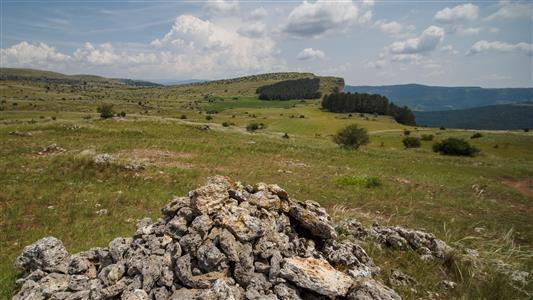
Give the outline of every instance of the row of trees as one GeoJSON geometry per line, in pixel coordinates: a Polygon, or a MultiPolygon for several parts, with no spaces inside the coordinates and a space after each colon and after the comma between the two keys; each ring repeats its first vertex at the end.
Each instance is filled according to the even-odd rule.
{"type": "Polygon", "coordinates": [[[357,93],[333,93],[331,94],[324,95],[322,102],[322,107],[332,112],[343,113],[351,112],[368,113],[393,116],[395,120],[399,123],[407,125],[416,125],[415,117],[412,111],[407,106],[400,107],[391,102],[384,96],[375,94],[357,93]]]}
{"type": "Polygon", "coordinates": [[[320,78],[303,78],[305,79],[288,80],[275,83],[257,88],[256,93],[259,94],[259,99],[264,100],[278,100],[301,99],[314,99],[322,97],[319,91],[320,85],[320,78]]]}

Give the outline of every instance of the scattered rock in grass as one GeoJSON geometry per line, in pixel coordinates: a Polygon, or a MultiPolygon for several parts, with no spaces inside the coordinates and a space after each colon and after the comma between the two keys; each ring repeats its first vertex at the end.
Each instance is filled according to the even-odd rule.
{"type": "Polygon", "coordinates": [[[109,165],[114,162],[115,158],[111,155],[106,153],[103,154],[98,154],[93,157],[93,162],[97,165],[109,165]]]}
{"type": "Polygon", "coordinates": [[[377,269],[372,260],[358,244],[349,240],[335,241],[337,235],[326,211],[315,202],[295,202],[280,186],[261,183],[254,186],[244,186],[225,177],[217,176],[208,179],[205,185],[189,193],[187,197],[176,197],[161,210],[162,214],[155,222],[148,218],[140,220],[132,237],[113,239],[106,248],[95,248],[72,255],[68,254],[60,241],[52,237],[44,238],[25,248],[15,264],[24,272],[19,282],[20,289],[13,299],[26,299],[32,295],[43,298],[53,295],[62,299],[323,299],[400,299],[396,292],[371,278],[377,269]]]}
{"type": "Polygon", "coordinates": [[[336,230],[344,236],[358,240],[364,240],[369,239],[383,246],[394,249],[406,251],[408,250],[415,251],[421,255],[421,259],[425,260],[429,260],[437,258],[442,259],[446,258],[454,249],[441,240],[436,238],[433,234],[420,230],[407,229],[399,226],[382,226],[375,224],[369,228],[363,227],[361,223],[354,219],[346,219],[336,225],[336,230]]]}
{"type": "Polygon", "coordinates": [[[45,155],[64,152],[67,150],[63,148],[58,146],[58,145],[54,143],[52,144],[51,144],[46,147],[42,148],[42,150],[38,152],[38,155],[45,155]]]}
{"type": "Polygon", "coordinates": [[[404,273],[400,270],[398,269],[393,269],[389,278],[389,283],[393,286],[411,286],[416,284],[416,280],[412,277],[404,273]]]}
{"type": "Polygon", "coordinates": [[[100,216],[103,216],[108,214],[108,210],[106,209],[103,209],[96,211],[96,214],[100,216]]]}
{"type": "Polygon", "coordinates": [[[446,289],[454,289],[457,285],[458,284],[452,281],[445,280],[441,282],[441,285],[446,289]]]}
{"type": "Polygon", "coordinates": [[[16,136],[27,137],[31,137],[33,133],[27,132],[12,131],[8,133],[9,135],[16,136]]]}

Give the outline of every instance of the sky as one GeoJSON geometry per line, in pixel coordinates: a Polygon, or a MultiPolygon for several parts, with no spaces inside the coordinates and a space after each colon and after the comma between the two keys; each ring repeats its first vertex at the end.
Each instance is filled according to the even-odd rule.
{"type": "Polygon", "coordinates": [[[348,85],[379,85],[413,83],[447,86],[533,87],[533,2],[528,0],[481,1],[356,0],[330,1],[250,1],[218,0],[203,1],[45,0],[0,0],[0,66],[5,67],[22,67],[50,70],[70,74],[91,74],[112,77],[140,79],[162,82],[195,79],[208,80],[271,72],[296,71],[343,77],[348,85]]]}

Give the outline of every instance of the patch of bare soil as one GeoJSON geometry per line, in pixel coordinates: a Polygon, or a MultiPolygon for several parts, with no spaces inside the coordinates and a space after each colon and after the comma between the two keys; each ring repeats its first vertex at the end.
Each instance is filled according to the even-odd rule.
{"type": "Polygon", "coordinates": [[[194,154],[190,153],[182,152],[176,152],[167,150],[157,149],[146,149],[139,148],[135,149],[122,150],[115,155],[120,159],[128,161],[142,163],[146,165],[154,165],[159,166],[174,167],[178,168],[187,169],[193,168],[193,164],[183,161],[194,157],[194,154]]]}
{"type": "Polygon", "coordinates": [[[514,189],[524,195],[533,198],[533,178],[529,178],[527,177],[519,180],[510,178],[503,178],[501,182],[506,185],[514,189]]]}

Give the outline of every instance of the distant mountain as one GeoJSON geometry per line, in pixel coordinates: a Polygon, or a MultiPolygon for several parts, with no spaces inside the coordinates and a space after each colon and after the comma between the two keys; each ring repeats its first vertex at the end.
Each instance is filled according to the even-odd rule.
{"type": "Polygon", "coordinates": [[[115,79],[122,82],[129,86],[146,87],[151,87],[162,86],[162,84],[152,82],[148,81],[141,80],[127,79],[115,79]]]}
{"type": "Polygon", "coordinates": [[[502,130],[508,130],[529,128],[533,128],[533,102],[524,103],[486,106],[460,110],[435,111],[421,112],[415,112],[416,120],[417,124],[422,125],[426,125],[432,127],[439,127],[469,129],[502,130]]]}
{"type": "Polygon", "coordinates": [[[482,106],[523,102],[533,100],[533,88],[491,88],[469,87],[451,87],[429,86],[414,84],[408,84],[404,85],[374,86],[352,86],[348,85],[344,88],[346,92],[352,92],[378,94],[385,96],[391,101],[400,105],[406,105],[414,110],[423,111],[437,111],[455,109],[462,109],[482,106]]]}
{"type": "Polygon", "coordinates": [[[178,85],[196,83],[200,83],[207,82],[210,80],[196,79],[188,79],[184,80],[165,80],[159,81],[157,82],[163,85],[178,85]]]}

